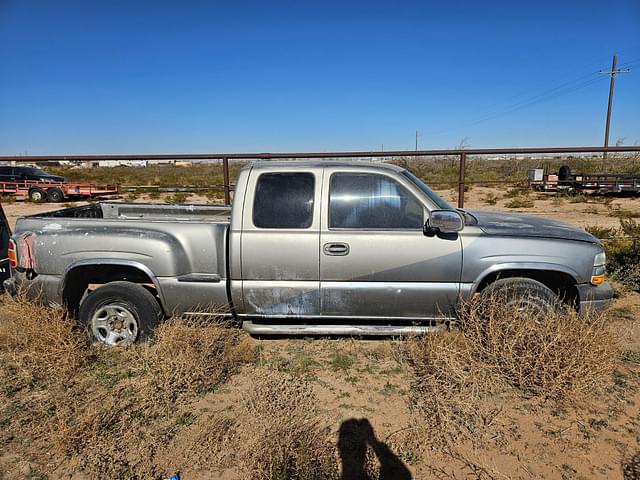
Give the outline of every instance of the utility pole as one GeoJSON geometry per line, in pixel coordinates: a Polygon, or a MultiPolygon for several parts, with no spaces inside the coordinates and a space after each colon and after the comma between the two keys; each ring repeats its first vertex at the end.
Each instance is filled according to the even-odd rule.
{"type": "MultiPolygon", "coordinates": [[[[608,101],[608,105],[606,121],[604,143],[604,147],[607,148],[609,142],[610,124],[611,118],[613,97],[616,75],[622,73],[629,73],[631,69],[619,70],[621,69],[616,69],[617,65],[617,55],[615,52],[613,56],[611,71],[600,70],[599,73],[604,74],[610,75],[610,85],[608,101]]],[[[603,160],[607,160],[607,153],[606,150],[603,154],[603,160]]]]}
{"type": "Polygon", "coordinates": [[[418,130],[416,130],[415,135],[415,150],[418,151],[418,130]]]}

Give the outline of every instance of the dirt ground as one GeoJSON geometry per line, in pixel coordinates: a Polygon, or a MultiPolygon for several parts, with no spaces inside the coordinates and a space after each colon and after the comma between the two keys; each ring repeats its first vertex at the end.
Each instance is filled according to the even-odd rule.
{"type": "MultiPolygon", "coordinates": [[[[580,479],[623,479],[622,464],[640,449],[640,293],[621,292],[611,308],[626,356],[602,396],[579,404],[563,405],[520,397],[495,398],[496,414],[486,429],[492,433],[478,445],[463,443],[449,451],[433,450],[428,455],[414,456],[410,449],[397,447],[396,440],[402,432],[412,428],[408,399],[411,382],[409,369],[398,348],[399,340],[313,339],[250,339],[260,351],[259,367],[246,366],[218,391],[206,394],[193,411],[197,419],[205,419],[212,411],[233,410],[264,367],[304,376],[312,382],[324,416],[331,425],[337,442],[340,426],[349,419],[367,419],[372,426],[376,437],[398,455],[414,479],[440,478],[463,479],[470,478],[521,479],[544,478],[580,479]]],[[[590,199],[578,203],[574,198],[532,193],[523,196],[533,201],[533,207],[512,209],[506,206],[513,197],[492,188],[473,187],[466,194],[465,208],[510,211],[545,216],[583,227],[590,225],[618,227],[620,216],[634,216],[640,212],[640,198],[590,199]]],[[[237,478],[233,470],[221,471],[194,466],[188,457],[180,458],[168,451],[162,462],[167,475],[179,470],[183,479],[206,478],[237,478]]],[[[12,465],[12,470],[0,472],[0,478],[28,478],[35,469],[15,451],[5,453],[0,464],[12,465]]],[[[18,216],[64,207],[60,205],[14,202],[2,205],[12,225],[18,216]]],[[[49,465],[49,478],[70,478],[67,465],[49,465]]],[[[186,428],[180,431],[173,444],[188,443],[192,431],[186,428]]],[[[438,193],[453,203],[456,192],[448,190],[438,193]]]]}

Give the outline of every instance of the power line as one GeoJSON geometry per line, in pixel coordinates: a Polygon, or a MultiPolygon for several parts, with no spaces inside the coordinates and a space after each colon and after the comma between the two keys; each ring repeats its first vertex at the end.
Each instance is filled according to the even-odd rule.
{"type": "Polygon", "coordinates": [[[439,134],[462,127],[471,126],[491,120],[510,113],[542,103],[587,87],[601,80],[601,77],[595,77],[593,72],[563,83],[551,88],[530,96],[525,99],[507,106],[491,111],[487,114],[472,121],[451,128],[440,130],[432,134],[439,134]]]}

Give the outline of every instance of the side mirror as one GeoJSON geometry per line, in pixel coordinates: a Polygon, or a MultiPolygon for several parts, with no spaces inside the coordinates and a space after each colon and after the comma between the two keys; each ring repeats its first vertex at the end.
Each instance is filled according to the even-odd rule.
{"type": "Polygon", "coordinates": [[[458,211],[452,210],[433,210],[429,212],[429,217],[424,227],[424,234],[428,236],[433,236],[439,233],[456,233],[460,231],[464,228],[464,218],[458,211]]]}

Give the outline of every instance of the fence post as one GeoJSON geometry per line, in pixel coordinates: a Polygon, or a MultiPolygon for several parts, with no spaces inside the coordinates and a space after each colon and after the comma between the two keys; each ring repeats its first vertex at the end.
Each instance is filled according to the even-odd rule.
{"type": "Polygon", "coordinates": [[[228,158],[224,156],[223,161],[223,165],[224,187],[224,199],[225,205],[231,205],[230,192],[229,167],[228,158]]]}
{"type": "Polygon", "coordinates": [[[458,195],[458,208],[464,208],[464,198],[465,180],[466,158],[466,153],[462,152],[464,153],[460,153],[459,170],[458,195]]]}

